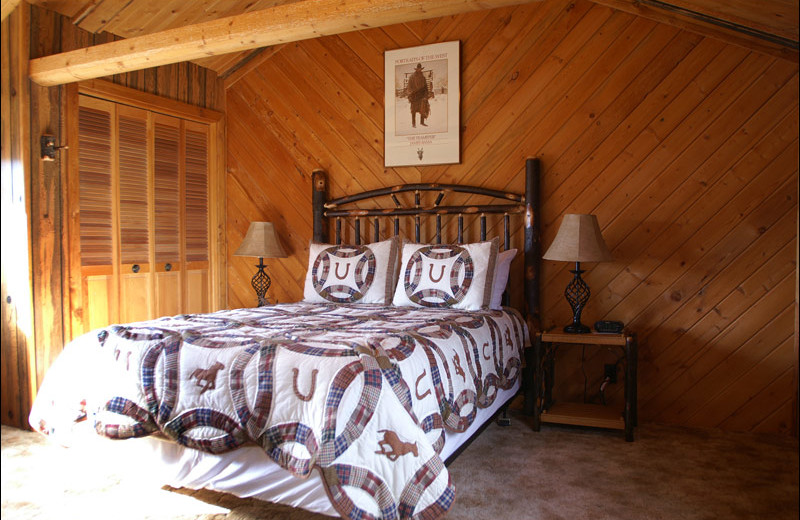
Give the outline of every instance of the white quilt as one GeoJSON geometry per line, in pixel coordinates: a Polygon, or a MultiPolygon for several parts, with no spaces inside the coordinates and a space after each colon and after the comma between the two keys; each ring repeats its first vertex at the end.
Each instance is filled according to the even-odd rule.
{"type": "Polygon", "coordinates": [[[296,476],[305,477],[318,467],[334,508],[345,518],[441,518],[452,507],[456,490],[439,455],[448,432],[464,432],[473,422],[478,409],[493,405],[499,389],[511,388],[520,376],[522,348],[529,342],[525,323],[516,311],[465,311],[356,305],[298,303],[159,319],[141,323],[113,326],[87,334],[68,346],[48,373],[30,415],[31,426],[66,443],[79,426],[91,425],[99,434],[118,439],[158,434],[189,447],[217,454],[248,444],[260,446],[269,457],[296,476]]]}

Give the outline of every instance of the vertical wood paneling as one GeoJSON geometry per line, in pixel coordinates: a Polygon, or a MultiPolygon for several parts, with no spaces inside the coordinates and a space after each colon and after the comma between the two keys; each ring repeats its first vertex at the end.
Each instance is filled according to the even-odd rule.
{"type": "Polygon", "coordinates": [[[31,155],[29,147],[30,129],[29,96],[26,87],[27,55],[30,42],[27,38],[29,19],[27,10],[17,8],[11,15],[4,18],[0,30],[0,96],[2,100],[2,160],[0,166],[0,196],[2,200],[2,264],[2,334],[0,342],[0,383],[2,390],[0,402],[0,419],[5,424],[19,425],[24,422],[35,393],[32,381],[36,374],[36,364],[33,333],[32,290],[30,279],[26,274],[29,270],[30,228],[26,223],[30,210],[27,200],[30,181],[26,167],[31,155]]]}
{"type": "MultiPolygon", "coordinates": [[[[26,157],[19,157],[18,167],[28,176],[30,210],[28,214],[31,223],[32,299],[24,298],[15,304],[32,306],[32,320],[30,324],[24,314],[7,313],[4,303],[2,374],[2,422],[25,428],[31,398],[47,369],[63,347],[64,340],[72,335],[68,301],[75,296],[69,292],[75,289],[72,283],[64,285],[62,266],[75,264],[65,251],[69,242],[65,226],[72,216],[64,214],[65,187],[61,183],[71,158],[69,150],[61,150],[53,163],[39,160],[39,138],[45,134],[53,135],[57,145],[69,145],[70,137],[76,135],[77,125],[62,108],[69,91],[66,87],[43,88],[31,84],[23,77],[28,58],[59,53],[110,41],[117,38],[107,33],[92,34],[73,25],[69,19],[45,9],[23,3],[17,10],[30,20],[22,29],[25,42],[30,39],[30,50],[10,46],[9,24],[16,14],[3,21],[3,51],[4,111],[7,105],[5,83],[14,77],[6,68],[26,64],[17,71],[23,75],[19,83],[14,86],[14,99],[24,100],[19,111],[27,117],[11,123],[4,114],[4,139],[25,140],[26,157]],[[6,348],[18,348],[22,356],[8,355],[6,348]]],[[[205,108],[218,108],[224,101],[216,74],[193,63],[183,63],[166,67],[170,70],[151,69],[105,78],[120,85],[205,108]]],[[[4,288],[6,276],[25,280],[25,271],[5,272],[11,265],[4,262],[4,288]]],[[[223,147],[215,142],[215,155],[223,147]]],[[[222,163],[214,156],[214,168],[222,163]]],[[[224,200],[214,202],[224,208],[224,200]]],[[[213,186],[213,192],[220,193],[219,187],[213,186]]]]}
{"type": "MultiPolygon", "coordinates": [[[[29,196],[30,210],[31,259],[33,288],[32,301],[34,312],[33,330],[35,338],[35,371],[37,381],[43,377],[45,368],[50,364],[57,354],[63,341],[64,322],[61,315],[61,286],[63,258],[60,231],[62,224],[63,207],[60,195],[62,188],[61,180],[63,171],[59,160],[49,162],[39,161],[40,136],[44,134],[56,136],[56,143],[61,144],[57,138],[62,134],[60,113],[61,93],[57,90],[35,86],[26,81],[21,87],[28,95],[30,117],[29,128],[25,129],[29,136],[30,156],[24,167],[31,179],[29,196]]],[[[31,22],[26,31],[31,42],[29,55],[50,47],[60,45],[58,38],[58,19],[35,9],[24,9],[31,22]],[[40,33],[32,30],[36,25],[44,28],[40,33]]],[[[36,382],[32,381],[32,388],[36,388],[36,382]]]]}
{"type": "MultiPolygon", "coordinates": [[[[234,250],[252,220],[272,220],[291,253],[286,260],[270,260],[273,299],[290,302],[301,298],[310,232],[310,173],[315,167],[329,170],[332,196],[404,182],[464,182],[521,192],[525,156],[539,156],[543,163],[543,246],[549,245],[565,212],[595,212],[616,260],[586,267],[593,296],[583,317],[588,324],[600,319],[621,319],[640,334],[640,417],[644,420],[736,430],[791,432],[796,401],[795,346],[798,155],[798,65],[588,2],[551,1],[344,34],[286,45],[232,85],[227,92],[228,130],[228,238],[234,250]],[[452,166],[383,168],[383,51],[449,40],[461,40],[462,162],[452,166]]],[[[579,355],[559,362],[557,397],[581,398],[586,382],[587,396],[596,400],[604,363],[616,361],[616,354],[587,352],[583,366],[579,355]]],[[[544,262],[542,298],[543,324],[557,328],[571,321],[563,290],[570,277],[567,264],[544,262]]],[[[229,306],[252,306],[252,260],[228,257],[229,306]]],[[[622,384],[610,386],[605,399],[619,404],[622,384]]],[[[515,288],[511,302],[522,299],[515,288]]]]}

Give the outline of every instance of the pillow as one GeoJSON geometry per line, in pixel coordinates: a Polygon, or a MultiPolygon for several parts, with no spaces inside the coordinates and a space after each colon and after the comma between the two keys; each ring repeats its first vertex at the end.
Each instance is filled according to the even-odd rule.
{"type": "Polygon", "coordinates": [[[386,305],[391,302],[396,276],[396,265],[398,249],[397,237],[368,245],[338,245],[311,243],[309,249],[309,260],[304,289],[304,301],[311,302],[355,303],[376,303],[386,305]]]}
{"type": "Polygon", "coordinates": [[[493,281],[490,308],[494,310],[500,310],[502,307],[502,296],[507,284],[510,270],[510,266],[517,253],[517,249],[512,249],[498,253],[493,281]]]}
{"type": "Polygon", "coordinates": [[[406,243],[403,247],[398,281],[393,300],[395,306],[431,307],[449,307],[468,310],[476,310],[487,308],[490,302],[491,292],[498,246],[498,239],[492,241],[461,245],[439,245],[406,243]]]}

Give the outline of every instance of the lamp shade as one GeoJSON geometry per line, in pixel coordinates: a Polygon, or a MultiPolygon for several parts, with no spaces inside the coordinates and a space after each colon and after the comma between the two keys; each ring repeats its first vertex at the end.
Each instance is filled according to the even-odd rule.
{"type": "Polygon", "coordinates": [[[602,236],[596,216],[587,214],[565,214],[554,241],[542,258],[548,260],[575,262],[594,262],[611,261],[613,258],[602,236]]]}
{"type": "Polygon", "coordinates": [[[242,243],[233,255],[236,256],[244,256],[264,258],[285,258],[287,255],[277,238],[273,224],[269,222],[251,222],[246,235],[242,243]]]}

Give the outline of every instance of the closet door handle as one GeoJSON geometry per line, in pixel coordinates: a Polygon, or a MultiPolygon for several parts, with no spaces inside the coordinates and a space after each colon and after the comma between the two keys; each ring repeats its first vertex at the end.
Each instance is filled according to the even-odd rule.
{"type": "Polygon", "coordinates": [[[133,273],[137,273],[140,271],[140,267],[138,264],[134,264],[132,267],[132,271],[133,273]]]}
{"type": "Polygon", "coordinates": [[[171,271],[172,267],[172,264],[170,263],[166,263],[165,265],[165,269],[167,272],[171,271]]]}

